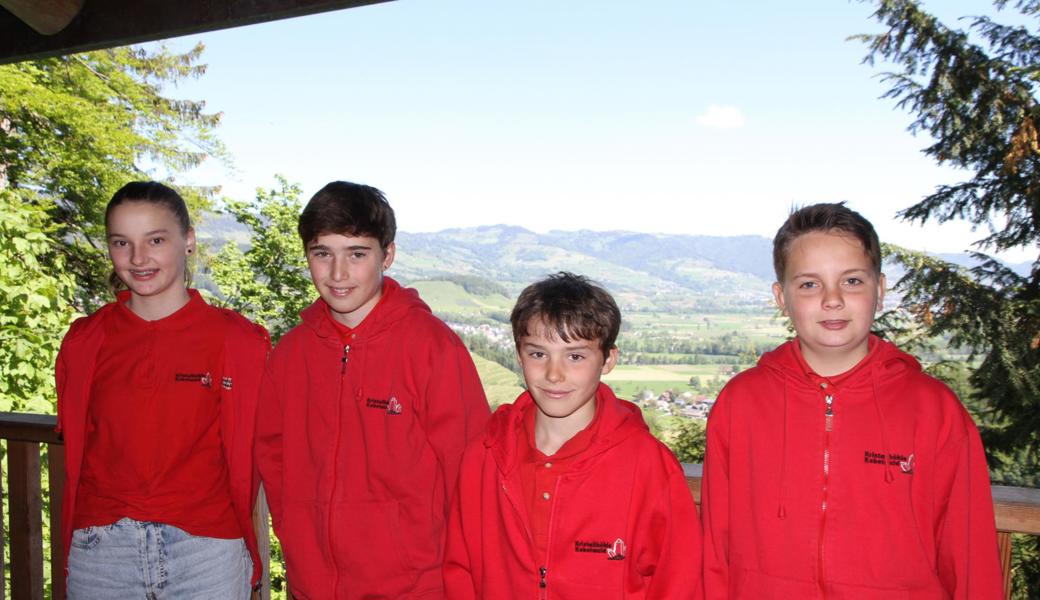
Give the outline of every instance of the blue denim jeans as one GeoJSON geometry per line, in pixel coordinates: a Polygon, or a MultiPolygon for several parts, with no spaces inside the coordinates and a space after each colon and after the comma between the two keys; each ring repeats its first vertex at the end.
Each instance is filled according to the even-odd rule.
{"type": "Polygon", "coordinates": [[[125,518],[108,526],[83,528],[74,531],[71,543],[67,584],[69,600],[107,600],[130,599],[161,600],[210,600],[249,599],[251,591],[250,583],[252,568],[251,558],[242,538],[226,539],[193,536],[174,526],[125,518]]]}

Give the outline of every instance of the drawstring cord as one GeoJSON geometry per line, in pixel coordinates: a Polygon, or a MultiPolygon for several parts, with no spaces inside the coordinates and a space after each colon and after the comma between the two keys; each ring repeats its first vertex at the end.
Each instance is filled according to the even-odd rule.
{"type": "Polygon", "coordinates": [[[882,439],[883,451],[885,456],[884,461],[884,479],[886,483],[891,483],[894,479],[890,463],[892,454],[891,456],[885,425],[885,421],[880,404],[880,398],[878,378],[875,367],[871,367],[871,378],[873,394],[873,398],[875,409],[879,423],[879,427],[882,439]]]}
{"type": "Polygon", "coordinates": [[[781,520],[786,520],[786,466],[788,450],[788,428],[789,430],[788,415],[789,402],[788,397],[788,380],[786,376],[784,377],[783,410],[783,430],[781,459],[780,478],[778,488],[778,503],[777,518],[781,520]]]}

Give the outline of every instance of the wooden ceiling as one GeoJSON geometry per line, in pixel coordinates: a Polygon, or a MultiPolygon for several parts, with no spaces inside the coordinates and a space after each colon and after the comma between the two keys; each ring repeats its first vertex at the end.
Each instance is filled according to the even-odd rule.
{"type": "Polygon", "coordinates": [[[0,64],[142,42],[299,16],[383,2],[389,0],[0,0],[0,64]]]}

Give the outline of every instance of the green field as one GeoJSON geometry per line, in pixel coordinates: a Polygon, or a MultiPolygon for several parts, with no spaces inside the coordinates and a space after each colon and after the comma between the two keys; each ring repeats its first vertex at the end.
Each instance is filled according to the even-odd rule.
{"type": "Polygon", "coordinates": [[[725,380],[730,375],[721,373],[718,365],[619,365],[609,374],[603,377],[603,381],[609,385],[620,398],[631,399],[644,390],[650,390],[657,396],[667,390],[672,390],[680,393],[686,391],[695,391],[689,384],[690,377],[697,376],[706,381],[717,376],[725,380]]]}
{"type": "Polygon", "coordinates": [[[513,402],[523,390],[519,384],[517,375],[511,371],[492,361],[471,353],[472,358],[476,367],[489,403],[493,410],[500,404],[513,402]]]}
{"type": "Polygon", "coordinates": [[[482,313],[508,311],[512,309],[512,300],[500,294],[493,294],[480,296],[468,293],[463,287],[453,282],[441,281],[416,281],[410,285],[418,290],[421,297],[431,308],[436,314],[470,314],[477,315],[482,313]]]}
{"type": "Polygon", "coordinates": [[[665,336],[681,339],[707,339],[716,338],[731,333],[740,333],[753,342],[780,345],[788,336],[785,319],[777,317],[772,309],[764,306],[762,312],[748,313],[713,313],[707,314],[693,313],[645,312],[625,313],[623,317],[625,322],[622,337],[658,337],[665,336]]]}

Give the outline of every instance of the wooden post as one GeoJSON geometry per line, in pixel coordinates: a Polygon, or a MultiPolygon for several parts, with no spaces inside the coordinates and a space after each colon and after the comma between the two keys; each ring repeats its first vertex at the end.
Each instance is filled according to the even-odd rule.
{"type": "MultiPolygon", "coordinates": [[[[6,596],[6,584],[2,575],[5,571],[5,561],[3,549],[6,547],[7,541],[5,531],[2,525],[5,522],[3,517],[3,503],[0,501],[0,600],[5,600],[6,596]]],[[[2,496],[3,488],[3,475],[0,470],[0,496],[2,496]]]]}
{"type": "Polygon", "coordinates": [[[8,441],[9,517],[12,597],[21,600],[43,600],[43,577],[40,448],[39,443],[8,441]]]}
{"type": "Polygon", "coordinates": [[[1011,581],[1011,558],[1012,542],[1011,533],[1003,531],[997,531],[998,551],[1003,579],[1003,587],[1006,600],[1010,600],[1012,596],[1011,581]]]}
{"type": "Polygon", "coordinates": [[[269,511],[263,487],[261,485],[253,514],[253,525],[255,530],[259,555],[262,562],[261,585],[259,592],[253,592],[252,600],[270,600],[271,594],[270,561],[269,511]]]}
{"type": "Polygon", "coordinates": [[[48,458],[50,522],[50,546],[51,550],[50,565],[52,588],[52,600],[66,600],[66,581],[65,577],[62,526],[63,491],[65,479],[65,451],[63,445],[55,444],[47,444],[48,458]]]}

